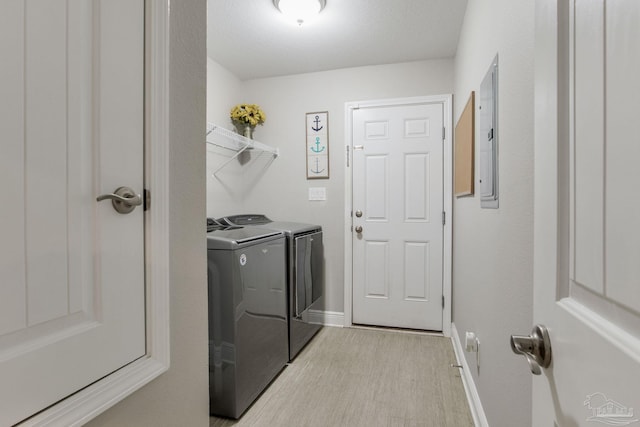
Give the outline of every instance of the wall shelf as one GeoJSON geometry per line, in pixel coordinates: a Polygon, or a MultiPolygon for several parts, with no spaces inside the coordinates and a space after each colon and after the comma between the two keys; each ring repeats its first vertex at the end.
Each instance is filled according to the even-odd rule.
{"type": "Polygon", "coordinates": [[[230,150],[236,153],[213,173],[215,175],[232,161],[239,156],[246,150],[259,150],[271,154],[275,159],[279,154],[279,149],[267,145],[241,135],[212,123],[207,123],[206,139],[206,143],[219,147],[230,150]]]}

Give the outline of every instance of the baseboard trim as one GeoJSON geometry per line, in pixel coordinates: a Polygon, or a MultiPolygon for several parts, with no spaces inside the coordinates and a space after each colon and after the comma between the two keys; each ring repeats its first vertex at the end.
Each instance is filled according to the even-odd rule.
{"type": "Polygon", "coordinates": [[[451,323],[451,336],[457,363],[462,366],[461,371],[461,376],[466,395],[468,400],[473,420],[476,427],[489,427],[489,425],[480,400],[475,383],[469,369],[459,337],[459,335],[454,323],[451,323]]]}
{"type": "Polygon", "coordinates": [[[344,313],[340,312],[336,312],[319,310],[308,310],[308,319],[309,323],[320,324],[327,326],[342,327],[344,326],[344,313]]]}

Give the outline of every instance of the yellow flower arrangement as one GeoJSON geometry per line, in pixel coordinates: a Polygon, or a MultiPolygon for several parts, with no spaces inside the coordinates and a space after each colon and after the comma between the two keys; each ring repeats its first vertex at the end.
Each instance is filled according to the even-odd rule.
{"type": "Polygon", "coordinates": [[[231,109],[230,114],[231,121],[235,124],[248,124],[251,126],[261,125],[265,122],[266,118],[265,114],[259,106],[255,104],[238,104],[231,109]]]}

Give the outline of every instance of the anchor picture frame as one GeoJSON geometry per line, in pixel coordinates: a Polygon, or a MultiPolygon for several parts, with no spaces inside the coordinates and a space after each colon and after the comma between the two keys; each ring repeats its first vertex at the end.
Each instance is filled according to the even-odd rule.
{"type": "Polygon", "coordinates": [[[330,177],[329,170],[329,141],[328,118],[328,111],[321,111],[317,112],[306,113],[306,157],[307,179],[327,179],[330,177]]]}

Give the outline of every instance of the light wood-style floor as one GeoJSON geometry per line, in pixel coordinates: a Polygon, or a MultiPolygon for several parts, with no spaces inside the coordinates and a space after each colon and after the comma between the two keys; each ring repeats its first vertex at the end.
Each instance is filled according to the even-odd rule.
{"type": "Polygon", "coordinates": [[[450,366],[456,362],[450,339],[437,336],[399,331],[325,327],[293,362],[285,368],[269,387],[238,421],[214,417],[210,421],[210,427],[243,426],[288,427],[344,427],[411,426],[458,427],[473,426],[472,420],[458,369],[450,366]]]}

